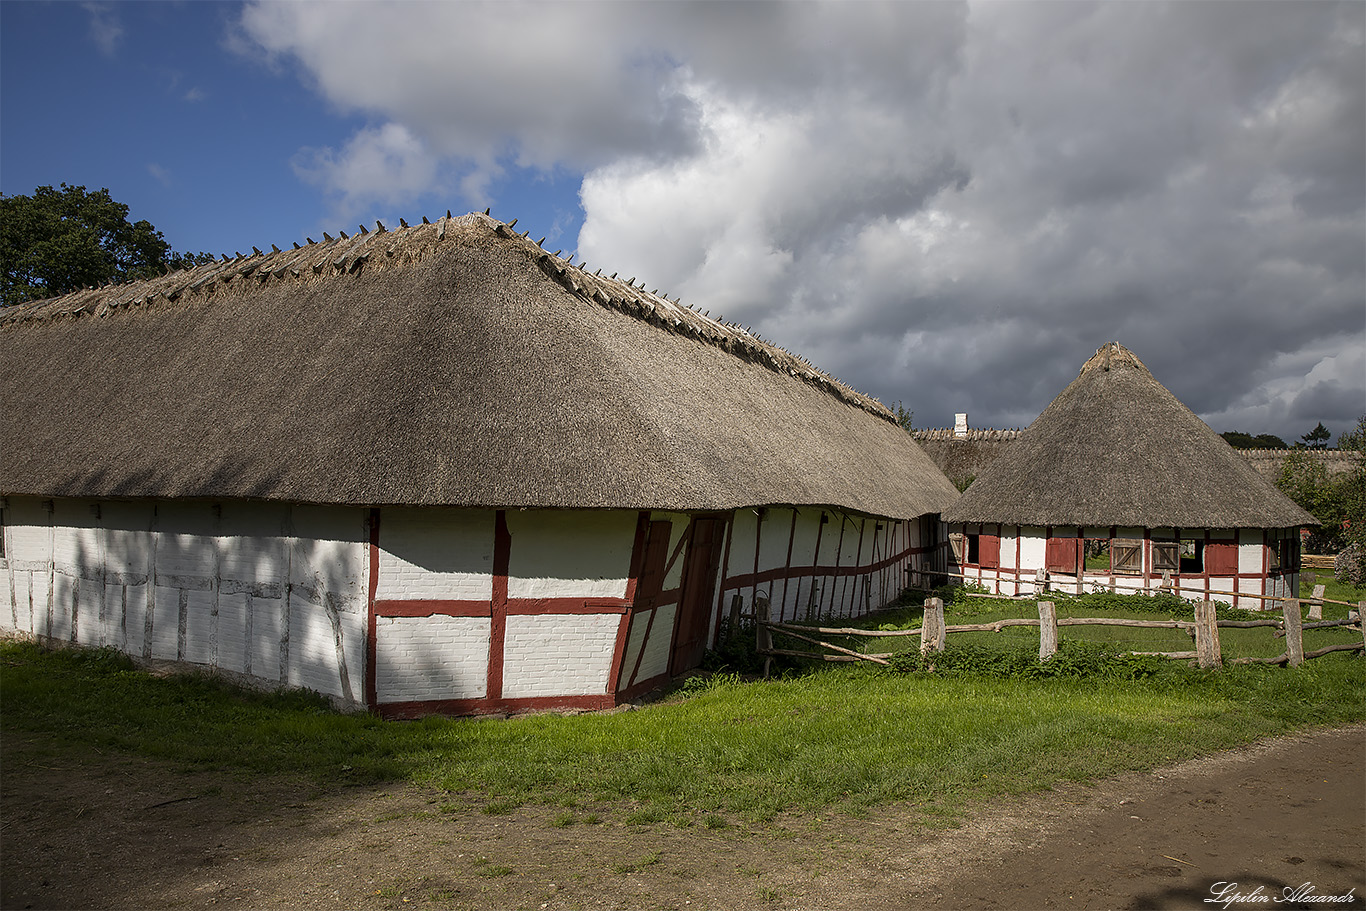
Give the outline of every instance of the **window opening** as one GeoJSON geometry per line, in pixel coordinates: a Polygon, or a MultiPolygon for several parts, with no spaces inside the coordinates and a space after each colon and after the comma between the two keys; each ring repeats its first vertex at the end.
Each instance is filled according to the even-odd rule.
{"type": "Polygon", "coordinates": [[[979,564],[980,558],[980,534],[969,534],[966,536],[967,542],[967,548],[966,563],[974,565],[979,564]]]}
{"type": "Polygon", "coordinates": [[[1101,571],[1108,572],[1111,568],[1111,543],[1109,539],[1084,539],[1084,568],[1089,571],[1101,571]]]}
{"type": "Polygon", "coordinates": [[[1205,543],[1203,539],[1182,538],[1180,544],[1179,570],[1183,574],[1200,574],[1204,572],[1204,553],[1205,543]]]}

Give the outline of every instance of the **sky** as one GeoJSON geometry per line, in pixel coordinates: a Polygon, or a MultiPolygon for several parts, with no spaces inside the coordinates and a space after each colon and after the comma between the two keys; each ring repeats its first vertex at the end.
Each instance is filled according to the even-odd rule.
{"type": "Polygon", "coordinates": [[[913,411],[916,427],[949,427],[958,411],[975,427],[1026,427],[1098,348],[1113,339],[1133,350],[1174,394],[1215,429],[1276,434],[1292,442],[1322,421],[1336,438],[1366,412],[1366,2],[1003,3],[37,2],[0,1],[0,191],[11,196],[62,183],[107,189],[179,250],[230,254],[369,224],[486,209],[556,248],[749,327],[860,390],[913,411]]]}

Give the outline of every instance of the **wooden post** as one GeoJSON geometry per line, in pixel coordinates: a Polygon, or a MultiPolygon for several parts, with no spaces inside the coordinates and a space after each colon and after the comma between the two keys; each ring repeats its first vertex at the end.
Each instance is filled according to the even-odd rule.
{"type": "Polygon", "coordinates": [[[1033,589],[1033,593],[1036,597],[1043,594],[1046,588],[1046,572],[1043,568],[1037,570],[1034,578],[1033,589]]]}
{"type": "Polygon", "coordinates": [[[1288,661],[1289,666],[1296,667],[1303,663],[1304,659],[1302,632],[1302,620],[1300,604],[1296,599],[1288,599],[1283,602],[1283,611],[1288,661]]]}
{"type": "Polygon", "coordinates": [[[766,680],[769,676],[772,659],[771,650],[773,646],[771,631],[767,625],[770,620],[770,604],[768,596],[762,592],[758,592],[755,597],[754,608],[756,624],[756,651],[765,656],[764,667],[764,675],[766,680]]]}
{"type": "MultiPolygon", "coordinates": [[[[1366,601],[1362,601],[1357,604],[1356,618],[1363,635],[1363,646],[1366,650],[1366,601]]],[[[1362,654],[1366,654],[1365,650],[1362,654]]]]}
{"type": "Polygon", "coordinates": [[[1322,609],[1326,586],[1321,584],[1313,587],[1312,594],[1308,614],[1308,619],[1312,621],[1322,620],[1322,609]]]}
{"type": "Polygon", "coordinates": [[[921,647],[922,655],[931,652],[942,652],[946,644],[946,634],[944,618],[944,605],[942,599],[935,597],[926,600],[924,605],[921,635],[922,640],[921,647]]]}
{"type": "Polygon", "coordinates": [[[1198,666],[1202,668],[1213,668],[1223,665],[1218,635],[1216,607],[1212,601],[1204,600],[1195,605],[1195,636],[1198,666]]]}
{"type": "Polygon", "coordinates": [[[1041,601],[1037,603],[1040,623],[1040,636],[1039,657],[1040,661],[1048,660],[1057,650],[1057,623],[1055,603],[1050,601],[1041,601]]]}
{"type": "Polygon", "coordinates": [[[739,629],[743,605],[743,595],[736,591],[731,601],[728,626],[728,636],[734,636],[739,629]]]}

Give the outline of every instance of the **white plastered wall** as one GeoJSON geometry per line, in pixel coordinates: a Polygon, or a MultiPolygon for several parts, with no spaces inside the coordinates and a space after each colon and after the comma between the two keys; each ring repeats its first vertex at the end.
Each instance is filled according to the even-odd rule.
{"type": "Polygon", "coordinates": [[[85,645],[109,646],[138,657],[171,660],[217,668],[272,683],[306,687],[354,704],[363,678],[367,532],[365,510],[233,502],[48,500],[11,496],[6,514],[7,557],[2,561],[9,609],[0,613],[0,623],[13,631],[85,645]]]}

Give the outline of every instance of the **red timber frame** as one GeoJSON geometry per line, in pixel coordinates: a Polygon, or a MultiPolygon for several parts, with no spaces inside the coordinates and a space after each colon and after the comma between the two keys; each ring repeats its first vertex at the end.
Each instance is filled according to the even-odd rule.
{"type": "MultiPolygon", "coordinates": [[[[1235,599],[1240,595],[1270,595],[1269,584],[1274,577],[1298,574],[1297,568],[1274,574],[1269,569],[1269,549],[1280,545],[1274,529],[1260,529],[1262,557],[1259,572],[1240,572],[1239,566],[1240,529],[1231,529],[1232,537],[1213,537],[1208,529],[1187,529],[1175,528],[1173,540],[1193,539],[1204,543],[1204,558],[1201,573],[1171,573],[1173,584],[1190,589],[1179,593],[1184,598],[1224,596],[1235,599]],[[1233,591],[1223,591],[1211,586],[1213,579],[1227,579],[1233,582],[1233,591]],[[1250,592],[1240,590],[1242,580],[1261,580],[1257,590],[1250,592]]],[[[1049,573],[1075,577],[1075,590],[1080,594],[1088,579],[1114,585],[1121,579],[1138,583],[1135,587],[1152,588],[1161,582],[1161,574],[1153,571],[1153,542],[1162,543],[1171,539],[1153,537],[1152,529],[1142,529],[1143,569],[1142,573],[1115,573],[1111,571],[1086,571],[1082,562],[1086,528],[1066,526],[1077,530],[1074,535],[1054,535],[1054,526],[1045,526],[1045,568],[1049,573]],[[1051,543],[1076,541],[1068,550],[1075,553],[1077,566],[1070,570],[1052,568],[1049,552],[1051,543]]],[[[1002,584],[1015,585],[1017,595],[1022,587],[1032,585],[1037,568],[1021,569],[1021,526],[981,525],[981,529],[995,526],[998,538],[1010,527],[1015,530],[1016,556],[1014,568],[961,563],[959,570],[978,569],[977,581],[983,584],[996,583],[996,594],[1002,584]]],[[[1108,541],[1120,538],[1118,526],[1109,526],[1108,541]]],[[[1262,609],[1264,603],[1257,599],[1252,609],[1262,609]]],[[[968,525],[963,525],[963,534],[967,533],[968,525]]]]}

